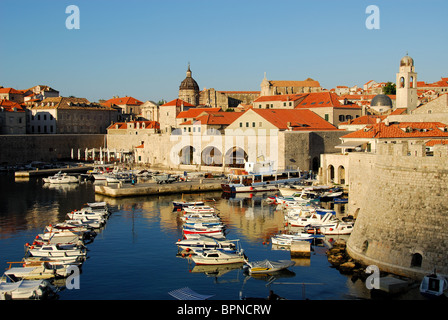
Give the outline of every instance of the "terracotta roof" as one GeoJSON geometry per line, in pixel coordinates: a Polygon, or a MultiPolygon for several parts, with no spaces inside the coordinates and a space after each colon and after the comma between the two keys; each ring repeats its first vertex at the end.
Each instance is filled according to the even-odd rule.
{"type": "Polygon", "coordinates": [[[352,138],[379,138],[377,139],[386,138],[419,138],[442,137],[448,137],[448,133],[443,130],[448,127],[447,125],[439,122],[403,122],[396,124],[396,123],[387,125],[386,123],[382,122],[366,126],[365,128],[343,136],[341,139],[352,138]]]}
{"type": "Polygon", "coordinates": [[[155,121],[132,121],[128,122],[117,122],[110,125],[107,129],[127,129],[127,124],[130,123],[136,123],[140,124],[140,129],[160,129],[160,125],[159,122],[155,121]],[[143,128],[142,124],[145,124],[145,128],[143,128]],[[115,127],[118,125],[118,128],[115,127]]]}
{"type": "Polygon", "coordinates": [[[168,106],[183,106],[181,105],[188,107],[194,107],[196,106],[180,99],[175,99],[162,105],[161,106],[161,107],[168,106]]]}
{"type": "Polygon", "coordinates": [[[25,112],[24,108],[19,104],[15,102],[9,100],[1,99],[0,102],[0,108],[3,108],[4,111],[12,112],[14,107],[16,110],[18,112],[25,112]]]}
{"type": "Polygon", "coordinates": [[[389,114],[392,115],[399,115],[406,114],[407,112],[407,108],[398,108],[394,110],[389,114]]]}
{"type": "Polygon", "coordinates": [[[195,119],[195,123],[200,122],[201,124],[214,125],[229,125],[242,115],[244,113],[238,112],[220,112],[216,113],[212,113],[203,115],[195,119]]]}
{"type": "Polygon", "coordinates": [[[177,116],[176,118],[194,118],[199,116],[203,113],[215,113],[220,111],[222,109],[218,108],[206,108],[208,107],[201,108],[193,107],[185,111],[180,112],[177,116]]]}
{"type": "Polygon", "coordinates": [[[4,93],[17,94],[21,94],[23,93],[13,88],[0,88],[0,93],[4,93]]]}
{"type": "Polygon", "coordinates": [[[340,123],[338,124],[341,125],[366,125],[373,124],[377,123],[377,119],[380,119],[382,122],[387,116],[370,115],[366,115],[351,120],[340,123]]]}
{"type": "Polygon", "coordinates": [[[301,110],[293,109],[251,109],[245,112],[250,112],[251,110],[259,115],[274,125],[280,130],[284,130],[288,129],[289,123],[293,131],[312,131],[329,130],[339,130],[328,122],[313,112],[309,110],[305,109],[301,110]]]}
{"type": "Polygon", "coordinates": [[[113,98],[106,101],[101,104],[109,107],[113,105],[140,105],[144,103],[132,97],[119,97],[117,98],[113,98]]]}
{"type": "Polygon", "coordinates": [[[258,102],[273,101],[296,101],[305,97],[307,95],[305,94],[286,94],[284,95],[280,95],[264,96],[258,97],[258,98],[254,100],[254,103],[258,102]]]}
{"type": "Polygon", "coordinates": [[[424,144],[429,147],[440,144],[444,145],[448,145],[448,140],[436,139],[432,139],[428,141],[424,144]]]}
{"type": "Polygon", "coordinates": [[[300,101],[296,108],[315,108],[324,107],[345,108],[360,109],[359,105],[353,104],[344,105],[339,102],[340,97],[335,94],[331,92],[318,92],[314,93],[308,93],[304,99],[300,101]]]}

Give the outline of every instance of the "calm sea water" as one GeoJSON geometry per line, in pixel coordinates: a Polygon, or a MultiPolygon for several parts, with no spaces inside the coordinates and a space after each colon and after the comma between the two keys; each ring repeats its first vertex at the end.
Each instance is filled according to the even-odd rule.
{"type": "MultiPolygon", "coordinates": [[[[39,177],[18,182],[12,175],[0,175],[0,264],[6,268],[9,261],[20,261],[24,255],[24,244],[29,242],[49,224],[65,221],[67,212],[80,208],[85,202],[106,201],[112,213],[105,227],[88,246],[88,258],[82,268],[79,289],[63,290],[59,293],[59,300],[174,300],[167,292],[187,286],[199,293],[213,295],[212,300],[238,300],[240,296],[257,297],[267,297],[270,288],[280,296],[294,300],[308,299],[315,300],[341,300],[359,298],[369,298],[369,293],[360,279],[353,283],[349,277],[341,274],[328,263],[325,253],[327,246],[315,246],[310,259],[296,259],[296,265],[287,273],[277,278],[246,276],[241,268],[199,268],[184,258],[178,256],[176,242],[182,235],[179,213],[173,212],[172,201],[181,199],[182,195],[114,199],[95,195],[93,183],[89,182],[69,186],[47,187],[39,177]],[[305,287],[300,283],[309,283],[305,287]]],[[[242,247],[250,260],[277,259],[290,259],[290,251],[278,250],[264,242],[284,227],[282,213],[275,210],[274,206],[268,205],[259,197],[235,199],[226,199],[219,192],[183,196],[184,200],[195,199],[215,199],[215,204],[228,231],[227,239],[239,239],[242,247]]]]}

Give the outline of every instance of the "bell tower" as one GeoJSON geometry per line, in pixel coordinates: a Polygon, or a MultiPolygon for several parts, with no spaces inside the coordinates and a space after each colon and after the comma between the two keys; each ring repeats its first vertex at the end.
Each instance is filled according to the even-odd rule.
{"type": "Polygon", "coordinates": [[[396,75],[396,108],[406,108],[409,112],[415,109],[419,104],[417,96],[417,73],[415,72],[414,61],[412,58],[407,55],[400,60],[400,64],[399,71],[396,75]]]}

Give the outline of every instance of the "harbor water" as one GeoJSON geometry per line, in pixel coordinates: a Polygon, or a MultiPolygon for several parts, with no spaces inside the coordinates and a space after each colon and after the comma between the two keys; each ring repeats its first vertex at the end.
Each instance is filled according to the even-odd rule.
{"type": "Polygon", "coordinates": [[[177,211],[173,211],[172,200],[209,200],[216,208],[226,226],[227,239],[238,239],[247,257],[252,261],[268,259],[272,260],[291,259],[289,251],[273,247],[270,243],[270,237],[284,229],[283,213],[265,202],[266,194],[227,199],[219,192],[189,195],[185,194],[116,199],[95,195],[93,183],[89,181],[78,184],[51,186],[44,184],[41,178],[18,180],[12,175],[0,175],[0,265],[7,269],[7,262],[21,260],[25,252],[25,243],[31,243],[37,234],[42,233],[47,225],[65,221],[67,213],[80,208],[87,202],[107,201],[111,214],[105,226],[91,243],[87,244],[88,258],[83,264],[78,288],[71,289],[63,288],[58,294],[59,300],[174,300],[169,292],[186,286],[201,294],[213,295],[212,300],[237,300],[243,297],[267,297],[270,289],[283,298],[294,300],[332,300],[369,299],[370,294],[361,280],[354,281],[331,266],[327,260],[326,251],[335,237],[327,237],[323,243],[312,247],[311,257],[293,260],[297,263],[287,271],[275,277],[267,276],[248,277],[241,267],[199,267],[188,259],[179,255],[176,243],[182,236],[182,224],[177,211]]]}

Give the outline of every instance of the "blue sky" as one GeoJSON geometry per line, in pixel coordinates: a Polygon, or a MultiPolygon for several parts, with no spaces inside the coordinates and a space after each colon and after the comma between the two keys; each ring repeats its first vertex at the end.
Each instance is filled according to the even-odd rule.
{"type": "Polygon", "coordinates": [[[22,89],[39,84],[46,84],[60,91],[60,95],[85,97],[91,101],[127,95],[143,101],[177,98],[179,85],[184,78],[189,61],[195,79],[201,88],[214,88],[218,90],[259,90],[265,72],[270,80],[303,80],[309,77],[319,81],[323,87],[330,89],[338,85],[361,86],[368,81],[394,81],[400,59],[408,52],[414,59],[419,81],[433,82],[448,74],[447,42],[448,24],[446,17],[448,0],[417,1],[413,0],[336,0],[318,1],[286,0],[271,1],[259,0],[131,0],[127,1],[107,0],[43,0],[35,1],[13,0],[0,0],[0,86],[22,89]],[[374,4],[380,9],[380,30],[366,29],[366,7],[374,4]],[[68,5],[77,5],[80,11],[80,29],[67,30],[65,22],[69,15],[65,13],[68,5]]]}

